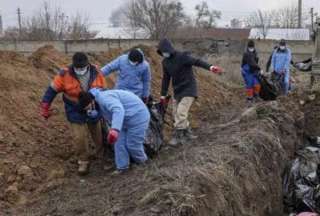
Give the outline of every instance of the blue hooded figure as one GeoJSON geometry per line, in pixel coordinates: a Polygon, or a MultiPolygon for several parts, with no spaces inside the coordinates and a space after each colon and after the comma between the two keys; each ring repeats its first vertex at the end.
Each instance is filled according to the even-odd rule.
{"type": "Polygon", "coordinates": [[[106,65],[101,69],[104,76],[108,76],[113,72],[118,71],[117,75],[118,75],[116,84],[115,89],[128,90],[135,94],[146,102],[147,98],[149,98],[150,93],[151,73],[150,67],[149,63],[145,60],[143,52],[139,49],[133,49],[127,54],[122,55],[106,65]]]}
{"type": "Polygon", "coordinates": [[[286,43],[285,40],[281,40],[278,48],[274,50],[272,57],[271,63],[274,71],[273,70],[273,75],[275,79],[280,81],[282,86],[283,94],[287,95],[289,93],[290,87],[290,65],[292,57],[290,49],[286,47],[286,43]]]}

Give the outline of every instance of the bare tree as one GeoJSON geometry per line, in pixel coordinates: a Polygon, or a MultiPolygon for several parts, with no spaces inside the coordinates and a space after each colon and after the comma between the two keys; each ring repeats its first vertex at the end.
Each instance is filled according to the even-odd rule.
{"type": "Polygon", "coordinates": [[[159,39],[167,36],[169,32],[177,28],[183,23],[186,16],[183,11],[183,7],[180,1],[170,0],[131,0],[127,6],[126,16],[128,21],[129,26],[134,29],[142,29],[147,32],[150,38],[159,39]]]}
{"type": "Polygon", "coordinates": [[[57,7],[53,8],[48,2],[44,2],[40,9],[34,15],[30,17],[26,17],[22,25],[21,37],[15,37],[15,28],[8,29],[5,33],[4,38],[14,39],[35,40],[51,40],[74,39],[86,39],[94,37],[97,33],[89,31],[89,18],[85,16],[78,14],[70,19],[62,9],[63,8],[57,7]]]}
{"type": "Polygon", "coordinates": [[[110,18],[109,16],[109,21],[110,21],[113,27],[117,27],[126,26],[127,22],[128,23],[126,18],[126,10],[125,6],[121,6],[112,12],[110,18]]]}
{"type": "Polygon", "coordinates": [[[89,18],[88,16],[84,16],[79,13],[76,16],[72,17],[69,24],[69,28],[67,34],[67,39],[77,40],[82,39],[88,39],[92,38],[96,36],[98,32],[94,32],[89,30],[89,18]]]}
{"type": "Polygon", "coordinates": [[[216,20],[221,18],[221,12],[216,10],[210,10],[209,6],[208,6],[207,2],[203,1],[195,7],[196,13],[196,19],[195,23],[197,27],[204,28],[210,28],[215,26],[216,24],[216,20]]]}
{"type": "Polygon", "coordinates": [[[246,23],[248,27],[255,27],[259,29],[259,33],[263,36],[263,39],[265,39],[271,26],[272,20],[272,14],[266,11],[264,11],[258,10],[250,15],[246,20],[246,23]]]}
{"type": "MultiPolygon", "coordinates": [[[[274,10],[270,12],[274,15],[272,20],[272,24],[274,27],[285,28],[298,28],[298,26],[299,20],[298,22],[299,16],[298,7],[296,6],[291,6],[283,8],[282,8],[278,10],[274,10]]],[[[303,22],[307,20],[308,18],[306,15],[302,16],[302,20],[303,22]]]]}
{"type": "Polygon", "coordinates": [[[241,28],[242,26],[242,25],[241,21],[238,19],[235,18],[231,20],[230,23],[230,27],[233,28],[241,28]]]}
{"type": "MultiPolygon", "coordinates": [[[[277,28],[297,28],[298,26],[298,19],[299,15],[298,11],[298,7],[294,6],[289,6],[275,10],[267,11],[262,11],[260,10],[251,14],[246,20],[246,22],[247,26],[252,27],[256,27],[260,29],[261,33],[265,36],[268,30],[268,28],[272,27],[277,28]]],[[[302,16],[303,21],[305,21],[309,18],[306,16],[302,16]]]]}

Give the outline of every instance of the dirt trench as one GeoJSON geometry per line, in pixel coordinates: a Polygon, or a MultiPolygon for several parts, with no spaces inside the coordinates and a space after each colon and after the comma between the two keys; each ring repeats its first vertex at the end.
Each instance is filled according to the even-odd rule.
{"type": "MultiPolygon", "coordinates": [[[[0,143],[4,160],[0,158],[0,189],[5,192],[0,195],[0,215],[48,215],[53,216],[68,215],[131,215],[135,216],[148,215],[219,216],[240,215],[247,216],[282,215],[283,211],[281,186],[282,172],[288,161],[294,157],[295,150],[301,146],[305,123],[304,114],[299,106],[299,95],[295,94],[275,102],[261,102],[248,110],[245,106],[242,93],[237,89],[224,84],[208,75],[197,74],[199,80],[202,84],[200,88],[200,97],[193,108],[192,113],[193,125],[199,138],[176,148],[163,148],[159,155],[143,168],[135,166],[126,174],[119,176],[111,176],[111,170],[104,170],[104,164],[97,160],[92,164],[90,176],[79,178],[76,173],[76,162],[68,133],[68,126],[64,122],[63,112],[59,112],[53,121],[44,124],[34,112],[37,108],[38,99],[56,68],[56,63],[51,67],[43,68],[40,61],[56,62],[60,65],[66,57],[56,52],[54,61],[46,52],[31,61],[36,65],[29,66],[30,60],[16,55],[14,62],[0,65],[3,69],[12,68],[6,73],[2,73],[2,78],[6,78],[6,82],[1,82],[1,86],[8,85],[0,94],[0,98],[6,101],[6,106],[1,107],[0,118],[4,119],[1,124],[0,143]],[[28,78],[21,76],[21,67],[28,71],[28,78]],[[26,80],[32,84],[31,90],[26,80]]],[[[159,89],[161,76],[159,59],[154,50],[145,48],[146,57],[153,63],[153,89],[155,94],[159,89]]],[[[105,61],[111,57],[101,54],[97,63],[105,61]]],[[[61,102],[58,100],[55,108],[62,111],[61,102]]],[[[309,104],[304,108],[309,111],[315,105],[309,104]]],[[[92,60],[99,58],[96,56],[91,56],[92,60]]]]}
{"type": "Polygon", "coordinates": [[[295,110],[290,113],[286,112],[288,107],[295,107],[294,103],[284,107],[281,102],[262,103],[250,109],[240,107],[223,110],[217,110],[220,116],[202,123],[197,132],[201,137],[197,140],[175,149],[169,148],[163,150],[157,158],[153,160],[145,167],[135,167],[128,173],[122,176],[111,176],[109,171],[104,171],[101,163],[97,161],[93,166],[93,171],[87,178],[79,178],[72,170],[76,168],[74,164],[70,170],[71,174],[60,185],[32,198],[30,203],[16,211],[16,215],[138,215],[253,215],[281,215],[283,210],[282,204],[281,181],[282,171],[288,161],[293,157],[295,149],[300,145],[301,131],[300,123],[302,113],[295,110]]]}

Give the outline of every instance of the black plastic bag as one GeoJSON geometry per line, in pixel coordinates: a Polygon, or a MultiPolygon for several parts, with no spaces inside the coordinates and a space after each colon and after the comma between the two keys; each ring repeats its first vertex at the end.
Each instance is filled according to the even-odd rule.
{"type": "Polygon", "coordinates": [[[291,163],[289,167],[285,170],[285,174],[283,180],[283,192],[284,204],[288,213],[300,213],[306,211],[310,211],[320,213],[320,180],[319,176],[320,152],[320,148],[315,146],[316,147],[309,146],[302,150],[297,153],[298,157],[293,161],[291,163]]]}
{"type": "Polygon", "coordinates": [[[263,100],[268,101],[272,100],[276,100],[277,98],[280,94],[281,89],[280,85],[280,81],[275,80],[266,77],[261,74],[258,74],[258,79],[260,83],[261,87],[260,95],[259,95],[263,100]]]}

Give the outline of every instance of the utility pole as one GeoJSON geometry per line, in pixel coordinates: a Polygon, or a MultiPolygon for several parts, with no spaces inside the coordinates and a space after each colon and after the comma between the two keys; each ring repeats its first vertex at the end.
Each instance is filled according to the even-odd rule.
{"type": "Polygon", "coordinates": [[[301,28],[302,26],[302,0],[298,0],[298,28],[301,28]]]}
{"type": "Polygon", "coordinates": [[[2,36],[3,32],[3,28],[2,15],[0,15],[0,36],[2,36]]]}
{"type": "Polygon", "coordinates": [[[22,35],[22,25],[21,21],[22,23],[21,18],[21,11],[19,7],[17,10],[18,19],[19,31],[19,35],[20,39],[22,35]]]}
{"type": "Polygon", "coordinates": [[[314,8],[311,8],[310,12],[311,16],[311,28],[313,32],[314,29],[314,8]]]}

